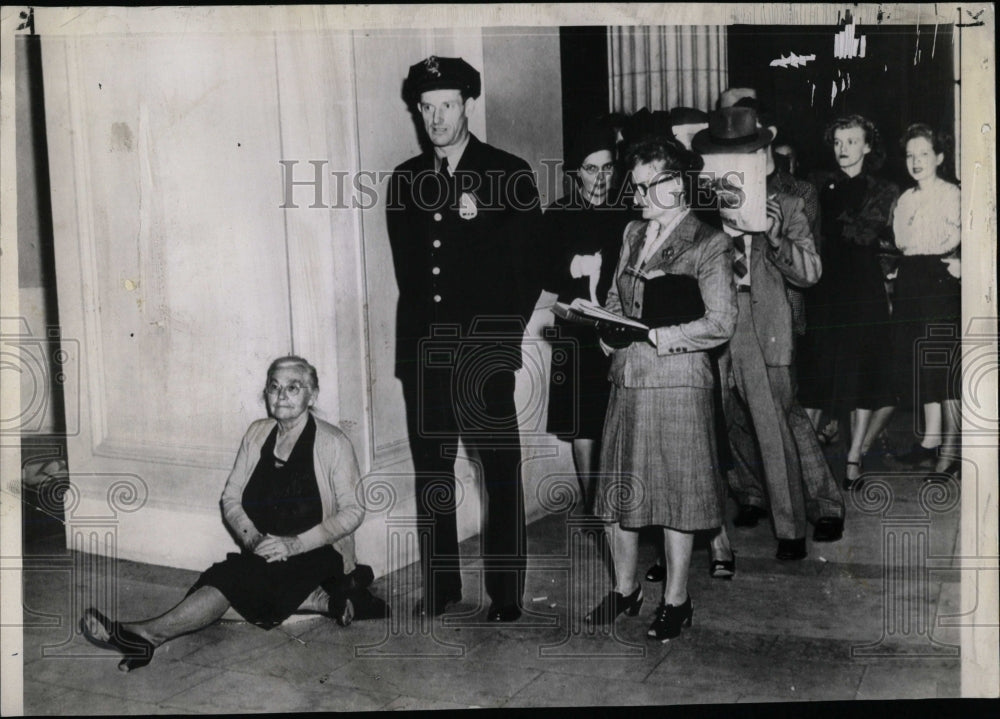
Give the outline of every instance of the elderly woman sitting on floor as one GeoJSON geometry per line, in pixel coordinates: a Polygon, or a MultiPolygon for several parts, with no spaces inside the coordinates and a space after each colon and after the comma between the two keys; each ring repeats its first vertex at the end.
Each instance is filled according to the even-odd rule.
{"type": "Polygon", "coordinates": [[[201,629],[221,618],[231,608],[248,621],[270,630],[298,611],[326,614],[345,627],[356,616],[386,616],[389,608],[366,590],[373,577],[369,567],[355,565],[353,532],[361,525],[365,512],[358,493],[359,469],[351,443],[338,428],[314,417],[311,411],[319,391],[316,370],[302,358],[289,356],[276,359],[268,370],[264,394],[270,417],[255,421],[246,432],[221,497],[224,520],[241,545],[242,553],[232,553],[205,571],[180,603],[157,618],[127,622],[110,621],[94,608],[86,610],[80,624],[85,637],[94,644],[123,653],[119,669],[126,672],[149,664],[155,648],[175,637],[201,629]]]}

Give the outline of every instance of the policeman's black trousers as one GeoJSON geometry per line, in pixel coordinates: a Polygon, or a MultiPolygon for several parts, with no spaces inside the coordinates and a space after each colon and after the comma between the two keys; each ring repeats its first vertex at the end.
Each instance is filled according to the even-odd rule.
{"type": "Polygon", "coordinates": [[[465,373],[452,367],[423,368],[403,380],[409,436],[416,476],[415,483],[425,600],[432,601],[461,594],[461,583],[456,514],[456,504],[470,499],[457,493],[454,469],[460,437],[472,461],[479,464],[485,507],[483,518],[482,549],[486,593],[497,605],[521,604],[527,560],[526,527],[521,472],[521,455],[514,394],[514,372],[509,369],[480,368],[477,372],[465,373]]]}

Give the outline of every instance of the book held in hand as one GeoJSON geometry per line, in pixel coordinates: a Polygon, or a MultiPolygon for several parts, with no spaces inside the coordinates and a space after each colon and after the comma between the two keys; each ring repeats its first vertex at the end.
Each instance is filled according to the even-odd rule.
{"type": "Polygon", "coordinates": [[[578,298],[568,304],[557,302],[550,309],[556,316],[574,323],[595,325],[600,322],[641,330],[679,325],[698,320],[706,314],[697,279],[686,275],[662,273],[643,278],[641,321],[611,312],[586,299],[578,298]]]}
{"type": "Polygon", "coordinates": [[[604,322],[615,325],[648,331],[649,327],[641,322],[609,311],[589,300],[578,298],[568,304],[557,302],[551,307],[551,311],[558,317],[573,323],[595,325],[599,322],[604,322]]]}

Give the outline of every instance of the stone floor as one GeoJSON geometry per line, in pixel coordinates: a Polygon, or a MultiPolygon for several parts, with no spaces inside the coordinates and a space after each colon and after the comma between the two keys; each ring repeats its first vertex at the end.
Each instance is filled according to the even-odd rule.
{"type": "MultiPolygon", "coordinates": [[[[846,536],[838,543],[810,544],[808,559],[785,564],[774,559],[775,543],[769,525],[732,530],[739,565],[733,582],[710,579],[705,542],[696,545],[689,588],[695,608],[692,628],[669,644],[649,643],[644,636],[656,604],[658,587],[644,582],[645,601],[638,618],[621,617],[611,630],[592,631],[581,625],[580,617],[609,586],[602,537],[567,512],[551,514],[530,525],[525,617],[517,624],[487,625],[477,559],[464,564],[465,599],[456,611],[434,621],[414,621],[407,611],[416,596],[411,567],[379,579],[374,589],[396,609],[392,620],[357,622],[344,629],[322,616],[296,618],[269,632],[241,622],[222,622],[164,645],[149,666],[127,675],[116,670],[117,656],[86,644],[76,627],[81,611],[92,603],[114,617],[133,618],[158,614],[178,601],[196,576],[193,572],[123,561],[115,563],[65,550],[58,536],[33,540],[24,557],[24,710],[26,714],[127,714],[540,707],[706,704],[831,700],[959,697],[958,629],[947,627],[947,615],[959,613],[959,575],[952,562],[959,530],[958,483],[925,484],[922,473],[873,472],[867,491],[849,495],[846,536]]],[[[640,569],[654,560],[654,543],[643,542],[640,569]]],[[[842,467],[842,448],[833,448],[829,458],[839,474],[842,467]]],[[[463,543],[463,557],[477,554],[478,537],[463,543]]]]}

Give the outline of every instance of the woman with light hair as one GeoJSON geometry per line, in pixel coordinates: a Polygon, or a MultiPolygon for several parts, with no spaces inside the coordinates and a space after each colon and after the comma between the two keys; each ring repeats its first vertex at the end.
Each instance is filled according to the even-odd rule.
{"type": "Polygon", "coordinates": [[[127,672],[150,663],[155,649],[170,639],[205,628],[233,609],[239,617],[268,630],[298,611],[327,614],[343,627],[351,622],[358,603],[363,603],[366,615],[386,615],[386,605],[366,592],[372,576],[369,568],[357,573],[353,534],[366,515],[358,490],[360,477],[356,457],[349,439],[336,427],[315,417],[312,411],[319,391],[316,368],[298,356],[276,358],[268,369],[264,392],[269,417],[255,421],[245,434],[221,497],[224,521],[242,549],[206,570],[179,604],[156,618],[124,622],[111,621],[95,608],[85,610],[80,628],[90,643],[122,653],[119,670],[127,672]]]}

